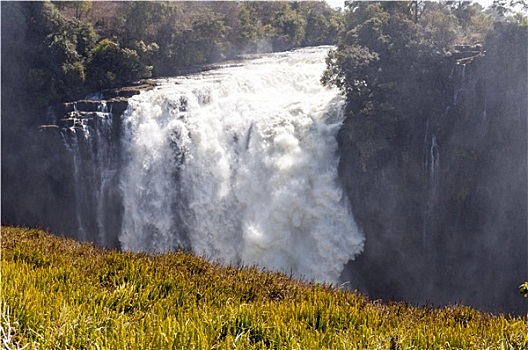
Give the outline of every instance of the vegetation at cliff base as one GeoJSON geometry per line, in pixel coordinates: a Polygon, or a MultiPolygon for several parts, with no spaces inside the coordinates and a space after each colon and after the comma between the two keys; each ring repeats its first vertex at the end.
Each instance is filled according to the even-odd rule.
{"type": "Polygon", "coordinates": [[[528,323],[526,317],[510,317],[482,313],[464,306],[418,308],[402,303],[384,303],[369,300],[362,295],[326,285],[296,281],[285,275],[249,268],[224,267],[183,252],[153,255],[103,250],[92,245],[52,236],[38,229],[2,227],[1,340],[5,348],[50,349],[245,349],[253,348],[298,349],[522,349],[528,348],[528,323]]]}

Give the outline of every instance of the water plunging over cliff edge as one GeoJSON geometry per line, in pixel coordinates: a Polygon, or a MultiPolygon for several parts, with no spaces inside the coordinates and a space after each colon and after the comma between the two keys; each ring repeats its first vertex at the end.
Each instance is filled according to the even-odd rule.
{"type": "MultiPolygon", "coordinates": [[[[322,281],[337,281],[345,264],[362,251],[364,239],[352,216],[348,200],[339,183],[337,169],[339,158],[336,137],[343,120],[344,99],[337,91],[322,87],[319,80],[325,66],[327,47],[303,49],[250,60],[242,65],[227,67],[188,77],[166,79],[157,88],[132,97],[122,119],[119,168],[115,171],[123,207],[121,227],[118,239],[123,249],[135,251],[162,252],[183,247],[212,259],[232,264],[252,265],[289,272],[295,275],[322,281]]],[[[99,234],[106,231],[98,221],[99,234]]],[[[107,163],[114,167],[116,160],[107,163]]],[[[108,174],[103,168],[98,173],[108,174]]],[[[93,133],[85,137],[98,137],[93,133]]],[[[98,201],[95,206],[106,205],[98,201]]],[[[104,208],[95,211],[103,214],[104,208]]]]}

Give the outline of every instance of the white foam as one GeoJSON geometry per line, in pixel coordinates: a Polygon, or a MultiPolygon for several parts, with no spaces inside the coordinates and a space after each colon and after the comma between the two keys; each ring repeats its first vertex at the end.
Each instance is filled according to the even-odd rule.
{"type": "Polygon", "coordinates": [[[173,79],[159,88],[132,98],[125,116],[125,137],[123,143],[126,160],[120,183],[125,207],[121,242],[124,249],[139,251],[168,251],[185,244],[198,254],[230,264],[256,265],[322,281],[336,281],[345,264],[362,251],[364,238],[353,219],[346,197],[339,185],[337,175],[338,158],[336,136],[341,122],[344,99],[336,91],[322,87],[319,80],[325,66],[324,59],[328,48],[312,48],[269,56],[251,61],[241,67],[226,68],[189,78],[173,79]]]}

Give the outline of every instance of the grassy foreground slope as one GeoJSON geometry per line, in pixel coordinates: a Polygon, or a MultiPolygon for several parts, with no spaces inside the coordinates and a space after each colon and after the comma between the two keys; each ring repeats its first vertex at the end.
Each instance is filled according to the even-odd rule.
{"type": "Polygon", "coordinates": [[[1,314],[1,340],[5,348],[20,348],[28,344],[30,349],[240,349],[258,348],[298,349],[528,349],[528,319],[484,314],[467,307],[417,308],[401,303],[372,302],[359,294],[338,290],[329,286],[301,283],[281,274],[266,272],[253,268],[239,269],[212,264],[191,255],[179,252],[154,256],[102,250],[92,245],[52,236],[36,229],[2,227],[1,314]]]}

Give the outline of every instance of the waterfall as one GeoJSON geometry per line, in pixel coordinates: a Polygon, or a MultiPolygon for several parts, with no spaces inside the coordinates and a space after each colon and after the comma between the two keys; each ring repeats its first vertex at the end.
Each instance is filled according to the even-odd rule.
{"type": "Polygon", "coordinates": [[[239,66],[231,66],[188,77],[167,79],[157,88],[131,98],[124,116],[121,143],[123,162],[119,182],[124,211],[119,240],[123,249],[135,251],[164,252],[182,247],[214,260],[235,265],[255,265],[321,281],[337,281],[345,264],[362,251],[364,239],[353,218],[347,198],[339,184],[337,170],[339,159],[336,136],[343,119],[344,98],[337,91],[321,86],[319,80],[324,68],[328,46],[269,55],[250,60],[239,66]]]}
{"type": "MultiPolygon", "coordinates": [[[[467,89],[467,85],[469,78],[466,72],[466,64],[457,64],[452,68],[458,72],[455,81],[454,79],[455,86],[453,98],[453,105],[455,106],[460,103],[459,98],[460,94],[467,89]]],[[[453,77],[451,73],[449,80],[451,81],[453,77]]]]}
{"type": "Polygon", "coordinates": [[[72,111],[68,113],[68,118],[62,120],[65,124],[62,135],[66,148],[71,155],[72,160],[76,213],[78,236],[81,240],[89,240],[105,246],[115,246],[110,237],[109,228],[114,226],[108,223],[114,220],[109,213],[114,211],[110,209],[114,204],[114,189],[117,183],[117,173],[119,162],[119,151],[115,146],[119,144],[114,138],[112,112],[107,107],[105,101],[100,101],[97,105],[97,111],[79,111],[75,104],[72,111]]]}
{"type": "Polygon", "coordinates": [[[431,144],[429,153],[430,155],[430,181],[433,191],[435,191],[439,180],[439,176],[438,171],[439,171],[440,163],[439,149],[436,137],[433,133],[431,140],[431,144]]]}
{"type": "MultiPolygon", "coordinates": [[[[428,120],[426,123],[425,132],[423,143],[424,150],[423,163],[424,174],[427,182],[427,193],[422,208],[422,249],[430,249],[429,232],[435,224],[433,219],[437,200],[437,192],[440,179],[440,150],[434,130],[430,131],[431,128],[428,120]]],[[[441,118],[445,118],[449,110],[447,106],[441,118]]]]}
{"type": "MultiPolygon", "coordinates": [[[[75,134],[70,137],[66,138],[63,133],[63,140],[67,150],[70,154],[72,159],[73,169],[73,179],[75,192],[74,193],[75,196],[74,201],[76,208],[75,212],[76,214],[75,220],[77,227],[77,237],[82,240],[87,240],[86,231],[83,224],[82,210],[80,208],[80,204],[83,200],[84,196],[84,191],[82,190],[86,187],[82,185],[84,181],[81,180],[81,173],[80,168],[81,158],[80,151],[78,143],[77,135],[75,134]]],[[[71,131],[75,133],[75,128],[71,131]]]]}

